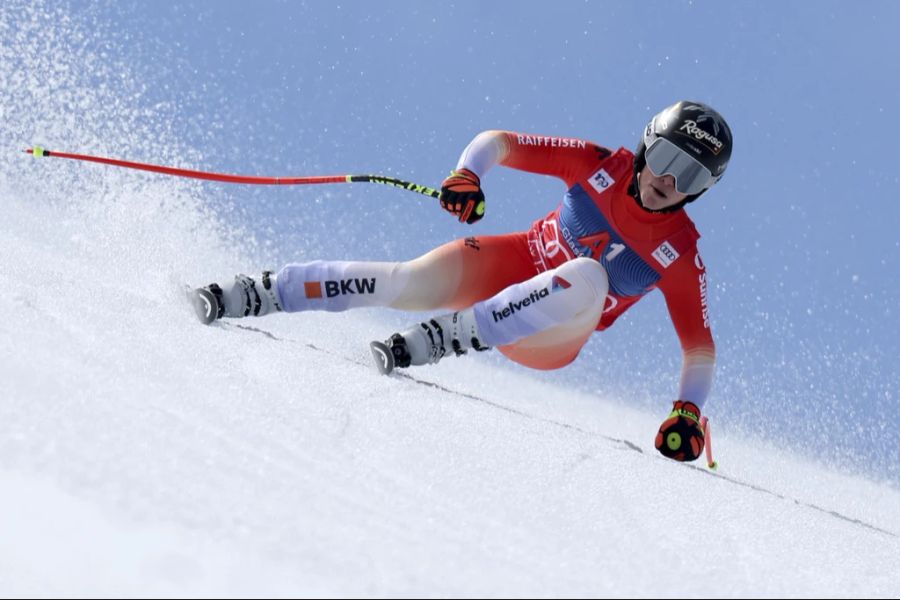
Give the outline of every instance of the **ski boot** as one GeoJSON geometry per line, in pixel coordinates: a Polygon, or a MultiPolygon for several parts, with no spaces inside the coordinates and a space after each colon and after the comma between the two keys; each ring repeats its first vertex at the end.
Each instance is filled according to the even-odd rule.
{"type": "Polygon", "coordinates": [[[207,325],[223,317],[238,318],[252,315],[259,316],[282,310],[276,284],[276,278],[271,271],[263,271],[261,283],[246,275],[238,274],[233,283],[222,287],[216,283],[193,290],[192,303],[198,318],[202,323],[207,325]]]}
{"type": "Polygon", "coordinates": [[[480,340],[472,309],[460,311],[436,317],[412,327],[401,333],[394,333],[386,342],[372,341],[370,347],[378,370],[383,374],[388,375],[396,368],[405,368],[415,365],[435,364],[451,351],[458,356],[464,354],[469,348],[479,351],[490,350],[480,340]]]}

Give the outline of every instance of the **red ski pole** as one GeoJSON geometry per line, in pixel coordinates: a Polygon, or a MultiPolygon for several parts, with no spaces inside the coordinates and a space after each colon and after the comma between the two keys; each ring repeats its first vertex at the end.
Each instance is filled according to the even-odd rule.
{"type": "Polygon", "coordinates": [[[188,178],[230,183],[257,185],[299,185],[364,182],[376,183],[393,186],[435,198],[439,198],[439,191],[429,187],[390,177],[375,175],[348,175],[289,177],[268,177],[237,175],[176,168],[103,157],[46,150],[38,145],[23,151],[36,157],[52,157],[91,162],[188,178]]]}

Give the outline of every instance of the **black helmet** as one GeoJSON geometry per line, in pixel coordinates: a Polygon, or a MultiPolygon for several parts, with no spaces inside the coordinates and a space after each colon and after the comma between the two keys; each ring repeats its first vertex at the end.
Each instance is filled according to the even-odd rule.
{"type": "Polygon", "coordinates": [[[719,180],[725,171],[732,152],[733,139],[729,126],[719,113],[704,103],[688,101],[680,101],[656,115],[646,127],[635,153],[634,170],[635,196],[640,204],[637,175],[649,162],[651,170],[657,175],[670,174],[675,177],[677,190],[688,196],[681,204],[663,210],[668,213],[677,210],[698,197],[719,180]]]}

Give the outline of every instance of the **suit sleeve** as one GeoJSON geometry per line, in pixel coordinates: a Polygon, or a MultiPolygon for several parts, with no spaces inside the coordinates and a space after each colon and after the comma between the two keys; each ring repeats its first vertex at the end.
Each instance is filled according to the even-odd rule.
{"type": "Polygon", "coordinates": [[[670,316],[680,341],[683,353],[683,363],[679,393],[677,399],[694,402],[701,410],[711,389],[715,368],[716,352],[709,321],[707,272],[695,249],[690,254],[682,257],[671,268],[660,281],[659,286],[665,297],[670,316]]]}
{"type": "Polygon", "coordinates": [[[591,142],[575,138],[541,136],[496,130],[489,130],[481,133],[469,144],[460,157],[457,168],[467,168],[482,177],[494,166],[498,164],[519,170],[558,177],[571,185],[586,174],[600,159],[610,155],[610,151],[591,142]]]}

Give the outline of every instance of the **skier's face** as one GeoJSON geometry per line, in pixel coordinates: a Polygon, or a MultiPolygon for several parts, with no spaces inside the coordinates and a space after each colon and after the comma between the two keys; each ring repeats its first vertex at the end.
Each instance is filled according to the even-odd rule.
{"type": "Polygon", "coordinates": [[[687,195],[679,193],[675,188],[675,177],[668,174],[657,177],[646,165],[638,174],[639,190],[642,204],[646,208],[652,210],[661,210],[675,205],[686,199],[687,195]]]}

